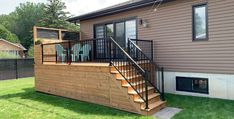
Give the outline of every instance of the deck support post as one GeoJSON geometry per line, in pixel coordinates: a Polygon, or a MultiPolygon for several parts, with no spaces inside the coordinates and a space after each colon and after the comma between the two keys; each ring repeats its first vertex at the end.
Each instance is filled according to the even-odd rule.
{"type": "Polygon", "coordinates": [[[42,58],[42,65],[44,61],[44,53],[43,44],[41,44],[41,48],[42,58]]]}
{"type": "Polygon", "coordinates": [[[111,50],[112,52],[111,47],[111,39],[109,38],[110,39],[106,39],[109,43],[109,64],[110,62],[109,66],[113,65],[111,63],[112,59],[112,55],[111,50]]]}
{"type": "Polygon", "coordinates": [[[68,47],[68,54],[69,64],[69,66],[72,62],[71,49],[71,43],[69,39],[68,44],[69,42],[68,47]]]}
{"type": "Polygon", "coordinates": [[[148,104],[149,106],[148,101],[148,71],[146,71],[145,74],[145,96],[146,102],[145,101],[146,104],[145,110],[146,108],[146,110],[150,108],[149,107],[148,104]]]}
{"type": "Polygon", "coordinates": [[[164,68],[162,66],[161,70],[162,84],[162,88],[161,97],[162,101],[165,101],[164,90],[164,68]]]}

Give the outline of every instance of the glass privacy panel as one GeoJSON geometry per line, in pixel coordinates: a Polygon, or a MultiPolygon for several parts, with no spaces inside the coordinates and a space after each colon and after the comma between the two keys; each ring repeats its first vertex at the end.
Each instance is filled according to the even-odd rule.
{"type": "Polygon", "coordinates": [[[195,32],[194,30],[195,34],[194,35],[196,39],[206,39],[207,37],[207,22],[206,11],[207,13],[206,9],[206,5],[201,5],[203,6],[194,7],[194,28],[195,32]]]}
{"type": "Polygon", "coordinates": [[[58,40],[59,38],[59,32],[56,30],[41,29],[37,29],[37,38],[49,39],[53,39],[58,40]]]}
{"type": "Polygon", "coordinates": [[[80,34],[77,32],[76,32],[62,31],[62,39],[65,40],[80,40],[80,34]]]}

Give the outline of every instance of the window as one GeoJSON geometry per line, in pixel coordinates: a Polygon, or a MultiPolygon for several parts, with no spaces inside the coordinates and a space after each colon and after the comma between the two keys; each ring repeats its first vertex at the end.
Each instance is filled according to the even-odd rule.
{"type": "Polygon", "coordinates": [[[193,6],[193,40],[208,40],[208,21],[207,8],[207,4],[201,4],[203,5],[199,5],[193,6]]]}
{"type": "Polygon", "coordinates": [[[203,93],[208,94],[209,90],[208,92],[208,79],[206,78],[199,78],[183,77],[176,77],[176,90],[179,91],[195,92],[199,93],[203,93]]]}

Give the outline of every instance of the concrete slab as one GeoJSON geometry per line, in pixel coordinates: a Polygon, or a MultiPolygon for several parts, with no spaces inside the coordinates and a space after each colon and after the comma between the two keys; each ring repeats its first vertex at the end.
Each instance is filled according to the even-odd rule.
{"type": "Polygon", "coordinates": [[[170,107],[167,107],[163,109],[153,115],[153,117],[157,118],[158,119],[171,119],[175,114],[179,113],[182,109],[170,107]]]}

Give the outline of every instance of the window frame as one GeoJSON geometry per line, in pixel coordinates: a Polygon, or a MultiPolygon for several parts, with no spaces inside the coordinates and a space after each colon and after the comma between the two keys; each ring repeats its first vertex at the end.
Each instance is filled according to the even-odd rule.
{"type": "Polygon", "coordinates": [[[194,77],[190,77],[176,76],[176,91],[190,92],[193,93],[205,94],[209,94],[209,78],[204,78],[194,77]],[[206,80],[207,81],[206,88],[207,86],[207,91],[203,91],[195,90],[194,87],[194,80],[206,80]],[[179,84],[179,79],[181,79],[190,80],[191,82],[191,90],[187,89],[180,89],[179,84]]]}
{"type": "MultiPolygon", "coordinates": [[[[114,24],[118,23],[119,22],[123,22],[131,20],[136,20],[136,38],[138,38],[138,17],[136,16],[133,16],[129,17],[120,19],[116,19],[102,22],[101,23],[93,24],[93,38],[95,39],[96,38],[95,27],[98,26],[104,26],[104,31],[106,29],[105,25],[110,24],[112,24],[114,25],[114,28],[115,29],[115,25],[114,24]]],[[[114,36],[115,34],[115,30],[114,31],[113,34],[114,36]]],[[[105,32],[104,35],[106,35],[105,32]]],[[[105,39],[105,36],[104,37],[105,39]]]]}
{"type": "Polygon", "coordinates": [[[209,32],[208,28],[209,30],[208,25],[208,4],[207,3],[203,3],[201,4],[197,4],[192,6],[192,35],[193,41],[208,41],[209,37],[209,32]],[[205,9],[205,13],[206,17],[205,23],[206,21],[206,38],[196,38],[196,31],[195,33],[196,29],[195,14],[195,12],[196,8],[203,7],[204,5],[205,9]]]}

